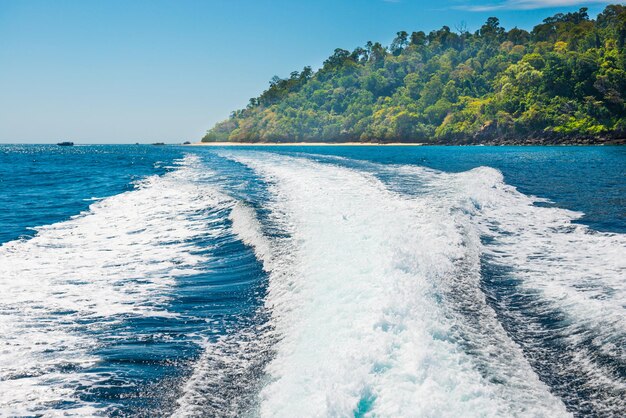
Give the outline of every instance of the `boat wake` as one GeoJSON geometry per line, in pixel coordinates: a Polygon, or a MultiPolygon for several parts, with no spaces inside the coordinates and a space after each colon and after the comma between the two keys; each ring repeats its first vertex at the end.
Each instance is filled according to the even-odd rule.
{"type": "Polygon", "coordinates": [[[263,416],[418,416],[439,413],[445,415],[520,415],[564,415],[567,411],[562,403],[536,375],[516,344],[510,340],[480,291],[480,243],[478,235],[467,230],[466,224],[434,197],[413,200],[390,191],[373,176],[333,165],[323,165],[304,160],[266,155],[254,157],[236,155],[230,157],[253,168],[268,181],[275,198],[270,208],[291,238],[274,244],[279,253],[290,254],[289,262],[275,263],[270,270],[270,283],[266,303],[272,314],[271,322],[278,337],[275,356],[266,368],[267,380],[259,395],[259,413],[263,416]]]}
{"type": "Polygon", "coordinates": [[[118,323],[134,318],[162,317],[172,315],[165,307],[176,278],[195,275],[206,257],[189,242],[208,233],[209,228],[203,210],[225,204],[227,199],[210,188],[198,184],[196,180],[206,174],[197,157],[190,156],[178,162],[174,171],[161,177],[149,177],[137,184],[135,190],[101,200],[91,205],[89,210],[67,221],[38,228],[33,239],[8,242],[0,247],[0,331],[2,347],[0,355],[0,416],[20,416],[61,411],[66,415],[88,416],[98,413],[100,406],[80,400],[75,390],[96,385],[111,376],[87,371],[101,360],[93,352],[100,346],[99,339],[118,323]]]}
{"type": "Polygon", "coordinates": [[[207,320],[200,351],[184,381],[177,384],[170,410],[177,417],[226,416],[292,417],[297,416],[616,416],[626,412],[626,284],[626,235],[597,232],[575,222],[581,214],[556,208],[505,183],[501,172],[485,166],[461,173],[446,173],[417,166],[364,163],[352,160],[238,150],[219,150],[203,156],[186,156],[168,175],[146,178],[135,190],[95,202],[86,213],[64,222],[40,228],[33,239],[10,242],[0,247],[0,326],[4,348],[0,353],[0,415],[23,415],[61,411],[69,415],[104,415],[108,410],[80,395],[105,377],[97,372],[99,337],[129,318],[165,317],[178,314],[168,306],[178,282],[202,272],[217,275],[192,292],[206,292],[206,304],[214,304],[213,321],[207,320]],[[234,326],[211,338],[214,325],[228,315],[226,301],[234,301],[241,292],[237,284],[256,281],[234,326]],[[206,216],[207,208],[220,211],[219,221],[206,216]],[[220,300],[207,297],[220,291],[220,300]]]}

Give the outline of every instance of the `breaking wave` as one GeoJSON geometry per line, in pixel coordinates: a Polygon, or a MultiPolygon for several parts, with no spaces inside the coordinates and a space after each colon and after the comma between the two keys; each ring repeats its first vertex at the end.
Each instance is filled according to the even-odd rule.
{"type": "Polygon", "coordinates": [[[0,415],[19,416],[40,413],[52,414],[56,409],[67,415],[88,416],[98,412],[98,405],[82,401],[76,393],[77,388],[94,385],[108,376],[85,372],[101,360],[93,352],[99,346],[98,335],[119,322],[138,317],[156,317],[173,315],[165,307],[176,278],[197,274],[205,258],[190,242],[193,238],[206,234],[209,228],[203,214],[204,209],[224,204],[227,199],[213,189],[193,181],[206,174],[197,157],[189,156],[177,162],[175,170],[163,176],[152,176],[138,183],[135,190],[100,200],[90,206],[89,210],[67,221],[37,228],[37,233],[32,239],[12,241],[0,246],[0,336],[3,348],[0,352],[0,415]]]}
{"type": "Polygon", "coordinates": [[[174,318],[182,315],[196,325],[176,332],[191,333],[198,352],[184,375],[168,388],[171,405],[163,412],[178,417],[225,416],[293,417],[298,416],[522,416],[619,415],[626,411],[626,283],[626,237],[622,234],[598,232],[575,222],[582,214],[558,208],[507,185],[501,172],[486,166],[455,174],[416,166],[366,163],[344,158],[224,150],[202,157],[190,155],[176,162],[167,175],[144,178],[132,191],[94,201],[89,210],[67,221],[39,228],[32,239],[11,241],[0,246],[0,371],[0,415],[107,415],[111,410],[83,394],[111,377],[97,371],[102,337],[119,338],[114,329],[132,318],[174,318]],[[179,311],[169,306],[178,293],[193,302],[179,311]]]}
{"type": "Polygon", "coordinates": [[[565,406],[538,377],[516,343],[509,338],[480,289],[480,236],[455,214],[437,197],[412,199],[390,191],[374,176],[338,166],[264,154],[256,156],[226,155],[253,168],[266,179],[275,198],[270,204],[274,216],[291,238],[274,242],[276,252],[289,255],[289,259],[272,264],[266,305],[271,312],[271,322],[276,334],[275,355],[266,368],[266,382],[259,394],[258,412],[263,416],[387,416],[430,415],[436,412],[445,415],[566,415],[565,406]]]}

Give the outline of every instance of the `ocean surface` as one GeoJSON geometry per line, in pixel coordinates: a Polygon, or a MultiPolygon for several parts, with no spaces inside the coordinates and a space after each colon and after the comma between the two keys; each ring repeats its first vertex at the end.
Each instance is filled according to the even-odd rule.
{"type": "Polygon", "coordinates": [[[275,147],[223,148],[205,147],[0,145],[0,416],[210,417],[214,416],[323,417],[626,416],[626,147],[275,147]]]}

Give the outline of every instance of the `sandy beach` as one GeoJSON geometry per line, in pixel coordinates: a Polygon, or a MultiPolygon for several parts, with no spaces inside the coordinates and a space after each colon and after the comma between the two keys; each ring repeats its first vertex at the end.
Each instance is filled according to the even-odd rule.
{"type": "Polygon", "coordinates": [[[274,143],[270,142],[256,143],[228,142],[199,142],[197,143],[187,144],[190,146],[420,146],[424,143],[372,143],[350,142],[339,143],[329,142],[305,142],[283,143],[274,143]]]}

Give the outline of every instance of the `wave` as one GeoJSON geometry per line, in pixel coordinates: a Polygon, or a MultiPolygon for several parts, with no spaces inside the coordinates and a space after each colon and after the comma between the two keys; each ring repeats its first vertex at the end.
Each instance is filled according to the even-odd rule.
{"type": "MultiPolygon", "coordinates": [[[[514,187],[505,183],[502,173],[489,167],[480,167],[463,173],[449,173],[418,166],[398,166],[323,157],[322,161],[328,161],[369,173],[382,180],[387,188],[401,194],[407,199],[426,202],[440,213],[448,213],[450,221],[464,231],[467,253],[478,259],[474,264],[480,271],[472,276],[478,280],[469,280],[462,276],[449,280],[450,290],[446,292],[448,305],[460,314],[473,333],[483,333],[491,339],[490,326],[486,326],[484,314],[495,315],[489,322],[498,321],[514,343],[520,347],[535,372],[563,402],[569,411],[585,415],[619,414],[626,410],[626,322],[624,313],[626,297],[626,234],[598,232],[576,222],[584,214],[555,207],[550,201],[521,193],[514,187]],[[475,309],[467,294],[475,294],[474,300],[483,299],[491,309],[475,309]]],[[[495,358],[505,358],[502,344],[492,340],[491,349],[500,352],[495,358]]],[[[474,352],[473,343],[464,343],[465,349],[474,352]]],[[[485,365],[497,360],[484,358],[485,365]]]]}
{"type": "MultiPolygon", "coordinates": [[[[274,330],[268,321],[266,309],[261,305],[247,322],[214,341],[204,341],[202,355],[196,362],[192,373],[181,390],[181,395],[177,400],[177,407],[172,416],[177,418],[188,417],[204,417],[208,416],[235,417],[253,415],[258,407],[256,396],[263,382],[264,368],[273,356],[274,330]]],[[[239,201],[230,208],[229,219],[231,223],[230,231],[235,238],[254,249],[256,258],[263,263],[264,269],[269,270],[275,253],[269,240],[265,237],[262,226],[253,209],[239,201]]]]}
{"type": "Polygon", "coordinates": [[[269,184],[274,196],[269,208],[290,238],[273,242],[275,252],[289,255],[289,259],[272,263],[266,305],[271,313],[271,322],[276,334],[275,355],[266,368],[266,382],[259,394],[258,413],[262,416],[348,416],[493,415],[568,415],[565,406],[538,377],[516,343],[510,339],[480,290],[480,236],[464,222],[468,215],[446,211],[446,205],[434,196],[426,198],[409,198],[393,192],[372,175],[343,167],[268,154],[223,153],[227,157],[254,168],[269,184]]]}
{"type": "Polygon", "coordinates": [[[340,158],[224,150],[201,159],[190,154],[169,168],[174,171],[138,181],[135,190],[95,201],[86,212],[64,222],[37,228],[36,236],[0,245],[0,340],[0,415],[105,415],[123,410],[109,409],[81,394],[109,383],[107,374],[97,372],[103,340],[121,338],[118,331],[129,319],[165,317],[186,321],[187,308],[171,309],[170,302],[179,293],[201,299],[197,292],[210,292],[216,305],[196,318],[194,342],[203,337],[202,350],[186,379],[154,390],[166,390],[175,417],[220,416],[526,416],[617,415],[626,409],[626,307],[626,237],[622,234],[600,233],[576,223],[579,213],[556,208],[505,183],[502,173],[486,166],[455,174],[414,166],[381,165],[340,158]],[[176,290],[184,277],[190,287],[176,290]]]}
{"type": "Polygon", "coordinates": [[[481,168],[439,180],[454,188],[457,202],[454,206],[470,216],[470,224],[475,225],[483,241],[481,251],[484,263],[484,285],[506,329],[523,348],[538,373],[575,413],[587,415],[610,414],[626,411],[626,282],[626,235],[593,231],[584,225],[573,223],[583,214],[553,207],[546,207],[543,200],[522,194],[504,182],[501,174],[493,169],[481,168]]]}
{"type": "Polygon", "coordinates": [[[77,388],[95,385],[107,377],[86,371],[101,360],[93,352],[100,345],[98,337],[116,324],[130,318],[172,316],[167,307],[170,290],[178,277],[194,275],[200,271],[207,256],[193,244],[193,240],[206,235],[210,227],[202,213],[205,209],[230,204],[229,200],[214,189],[197,181],[208,174],[196,156],[188,156],[176,163],[175,170],[161,177],[151,176],[138,183],[135,190],[100,200],[90,206],[89,210],[67,221],[37,228],[37,234],[30,239],[5,243],[0,248],[0,332],[3,348],[0,352],[0,415],[25,415],[62,413],[66,415],[86,416],[102,413],[100,405],[82,401],[76,393],[77,388]]]}

